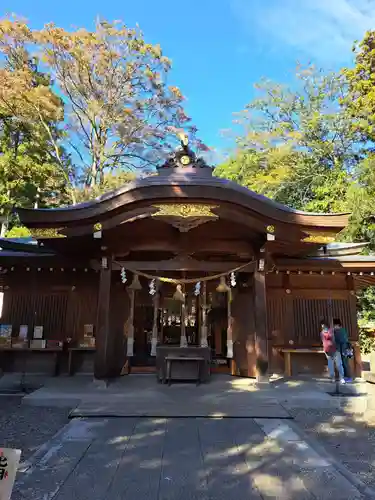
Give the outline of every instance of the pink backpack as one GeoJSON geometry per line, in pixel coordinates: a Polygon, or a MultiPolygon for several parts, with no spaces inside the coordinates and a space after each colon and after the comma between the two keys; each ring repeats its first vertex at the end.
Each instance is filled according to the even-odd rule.
{"type": "Polygon", "coordinates": [[[333,355],[336,351],[336,346],[334,334],[332,330],[331,329],[327,329],[322,331],[321,336],[323,345],[323,349],[325,353],[329,355],[333,355]]]}

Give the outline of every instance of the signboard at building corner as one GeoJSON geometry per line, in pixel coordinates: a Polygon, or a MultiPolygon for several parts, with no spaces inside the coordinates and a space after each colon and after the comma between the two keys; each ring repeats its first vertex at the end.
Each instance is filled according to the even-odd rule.
{"type": "Polygon", "coordinates": [[[16,476],[17,469],[19,464],[21,454],[21,450],[4,448],[0,448],[0,500],[10,500],[16,476]]]}

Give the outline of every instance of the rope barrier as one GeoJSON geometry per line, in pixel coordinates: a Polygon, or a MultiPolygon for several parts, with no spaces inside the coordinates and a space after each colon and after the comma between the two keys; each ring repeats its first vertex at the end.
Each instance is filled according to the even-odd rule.
{"type": "Polygon", "coordinates": [[[232,273],[238,272],[249,265],[255,263],[257,260],[252,260],[244,264],[235,268],[222,273],[213,275],[190,279],[186,279],[180,278],[176,279],[174,278],[162,277],[148,274],[131,268],[131,266],[125,266],[121,263],[117,261],[113,261],[114,263],[127,270],[133,273],[143,277],[150,280],[154,279],[162,282],[174,284],[188,284],[201,282],[205,282],[215,280],[232,273]]]}

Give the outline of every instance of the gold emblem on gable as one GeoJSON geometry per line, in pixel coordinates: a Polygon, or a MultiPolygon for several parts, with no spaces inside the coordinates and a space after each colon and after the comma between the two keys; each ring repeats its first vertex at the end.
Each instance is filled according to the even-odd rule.
{"type": "Polygon", "coordinates": [[[211,211],[218,206],[199,204],[159,204],[152,207],[158,209],[157,213],[152,214],[152,217],[164,218],[168,222],[182,232],[186,232],[208,221],[218,219],[218,216],[211,211]]]}
{"type": "Polygon", "coordinates": [[[159,211],[151,215],[154,217],[158,217],[162,216],[187,218],[190,217],[203,217],[218,218],[218,216],[211,211],[218,206],[199,204],[159,204],[153,206],[159,210],[159,211]]]}
{"type": "Polygon", "coordinates": [[[303,238],[302,242],[320,243],[324,244],[327,243],[331,243],[335,241],[335,237],[326,233],[311,232],[307,237],[303,238]]]}
{"type": "Polygon", "coordinates": [[[37,239],[40,238],[64,238],[67,236],[59,232],[65,228],[32,228],[34,229],[30,229],[31,236],[37,239]]]}
{"type": "Polygon", "coordinates": [[[190,157],[187,155],[183,155],[180,159],[181,164],[185,166],[189,165],[191,161],[190,157]]]}

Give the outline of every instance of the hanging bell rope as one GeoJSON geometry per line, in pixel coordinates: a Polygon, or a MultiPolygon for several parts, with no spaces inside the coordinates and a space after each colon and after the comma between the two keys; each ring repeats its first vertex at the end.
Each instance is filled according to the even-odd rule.
{"type": "MultiPolygon", "coordinates": [[[[161,277],[154,275],[152,275],[135,270],[128,266],[127,269],[131,272],[148,279],[149,281],[154,279],[162,282],[174,284],[188,284],[200,282],[205,282],[214,280],[219,279],[228,275],[228,274],[235,273],[240,271],[251,264],[257,262],[254,259],[242,265],[219,274],[212,275],[189,279],[178,279],[165,277],[161,277]]],[[[113,260],[113,263],[119,265],[120,267],[124,267],[123,264],[113,260]]]]}
{"type": "Polygon", "coordinates": [[[216,289],[217,292],[221,293],[225,293],[230,291],[230,287],[227,285],[225,276],[221,276],[220,278],[220,282],[216,289]]]}
{"type": "Polygon", "coordinates": [[[142,286],[140,282],[139,283],[139,278],[138,274],[134,274],[132,283],[131,284],[128,288],[134,290],[141,290],[142,288],[142,286]]]}
{"type": "Polygon", "coordinates": [[[185,301],[185,296],[183,292],[182,291],[182,286],[181,284],[177,284],[176,289],[175,293],[174,291],[173,299],[176,300],[183,302],[185,301]]]}

